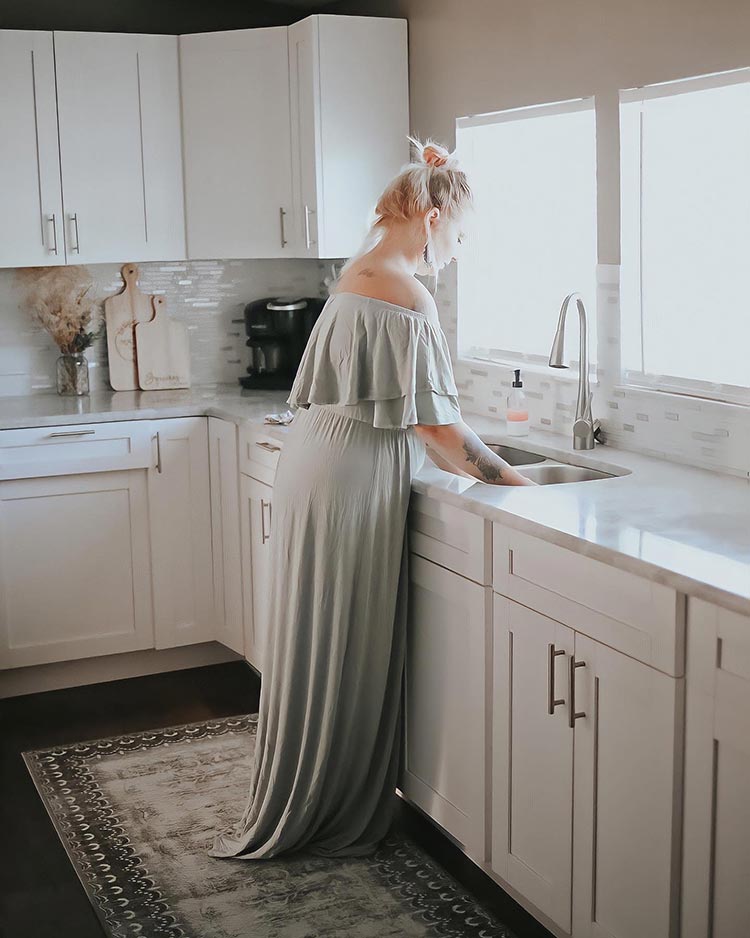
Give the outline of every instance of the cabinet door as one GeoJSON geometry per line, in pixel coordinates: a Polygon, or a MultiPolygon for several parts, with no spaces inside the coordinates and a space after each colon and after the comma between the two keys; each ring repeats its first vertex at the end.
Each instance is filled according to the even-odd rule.
{"type": "Polygon", "coordinates": [[[208,420],[210,467],[211,508],[211,524],[213,555],[213,588],[215,605],[216,639],[239,654],[244,653],[240,527],[239,479],[237,443],[237,428],[234,423],[211,417],[208,420]]]}
{"type": "Polygon", "coordinates": [[[452,835],[478,863],[484,861],[486,852],[485,837],[485,647],[490,597],[490,590],[411,553],[408,558],[410,587],[405,678],[405,721],[403,794],[452,835]]]}
{"type": "Polygon", "coordinates": [[[575,750],[573,932],[576,938],[666,938],[675,934],[679,878],[678,862],[679,803],[678,770],[681,761],[679,725],[684,678],[673,678],[577,633],[575,639],[575,659],[583,664],[575,673],[575,709],[583,715],[575,721],[575,750]]]}
{"type": "Polygon", "coordinates": [[[682,938],[733,938],[750,934],[750,783],[750,618],[691,598],[688,610],[683,886],[682,891],[682,938]]]}
{"type": "Polygon", "coordinates": [[[207,423],[205,416],[152,421],[155,462],[149,473],[149,493],[153,588],[156,648],[166,648],[214,640],[212,555],[207,423]]]}
{"type": "Polygon", "coordinates": [[[146,470],[129,470],[0,482],[0,667],[26,666],[150,648],[154,645],[151,599],[146,470]]]}
{"type": "Polygon", "coordinates": [[[270,640],[269,604],[269,591],[271,564],[272,486],[242,474],[241,482],[243,525],[242,531],[243,553],[243,579],[245,610],[245,639],[246,659],[262,674],[270,640]]]}
{"type": "Polygon", "coordinates": [[[63,235],[53,46],[52,33],[27,30],[1,30],[0,35],[0,160],[0,216],[3,220],[0,230],[0,267],[41,266],[65,263],[63,235]]]}
{"type": "Polygon", "coordinates": [[[123,260],[174,259],[184,257],[184,230],[177,52],[176,37],[121,34],[55,32],[55,45],[61,165],[65,216],[65,239],[69,263],[119,262],[123,260]]]}
{"type": "MultiPolygon", "coordinates": [[[[319,257],[318,193],[320,189],[320,121],[318,33],[318,17],[312,15],[288,27],[288,48],[290,79],[292,176],[293,186],[293,239],[294,257],[319,257]]],[[[341,153],[339,158],[344,159],[347,154],[341,153]]]]}
{"type": "Polygon", "coordinates": [[[283,26],[180,36],[180,49],[188,247],[190,258],[263,258],[292,256],[290,108],[287,28],[283,26]]]}
{"type": "Polygon", "coordinates": [[[571,925],[571,863],[573,804],[573,733],[568,724],[568,663],[574,649],[574,633],[569,628],[494,593],[493,625],[492,790],[492,869],[567,933],[571,925]]]}

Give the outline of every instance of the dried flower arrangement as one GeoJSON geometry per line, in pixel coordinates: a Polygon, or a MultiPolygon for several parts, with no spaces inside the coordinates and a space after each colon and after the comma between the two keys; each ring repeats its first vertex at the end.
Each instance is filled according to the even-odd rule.
{"type": "Polygon", "coordinates": [[[103,332],[102,302],[93,295],[94,284],[86,267],[72,265],[57,267],[38,267],[22,268],[17,271],[17,278],[24,291],[21,306],[50,335],[62,354],[71,355],[80,353],[92,345],[103,332]]]}

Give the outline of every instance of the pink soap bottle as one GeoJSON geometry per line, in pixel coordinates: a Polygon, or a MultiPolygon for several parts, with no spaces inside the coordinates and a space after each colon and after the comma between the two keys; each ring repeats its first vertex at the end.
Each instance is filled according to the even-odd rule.
{"type": "Polygon", "coordinates": [[[524,436],[529,434],[529,417],[526,397],[522,389],[523,385],[520,376],[520,369],[515,369],[514,373],[515,379],[512,383],[512,389],[507,399],[506,422],[506,429],[509,436],[524,436]]]}

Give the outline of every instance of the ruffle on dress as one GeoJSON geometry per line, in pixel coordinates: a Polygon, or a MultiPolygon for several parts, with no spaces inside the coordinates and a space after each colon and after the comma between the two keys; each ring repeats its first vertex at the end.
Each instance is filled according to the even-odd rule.
{"type": "Polygon", "coordinates": [[[424,314],[370,297],[344,292],[330,296],[312,329],[287,401],[293,407],[307,407],[311,404],[351,405],[366,401],[373,401],[373,427],[386,429],[405,428],[414,424],[438,425],[459,422],[461,414],[447,342],[443,330],[424,314]]]}

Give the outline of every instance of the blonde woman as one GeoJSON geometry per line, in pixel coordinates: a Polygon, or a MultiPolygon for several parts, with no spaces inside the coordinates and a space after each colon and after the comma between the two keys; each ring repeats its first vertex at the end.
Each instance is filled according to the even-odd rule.
{"type": "Polygon", "coordinates": [[[406,636],[407,578],[406,518],[412,479],[428,454],[443,468],[492,484],[525,485],[527,481],[484,445],[462,420],[449,354],[432,295],[413,275],[436,272],[456,257],[462,238],[462,222],[472,197],[465,174],[445,147],[413,139],[415,157],[386,187],[375,208],[375,220],[361,251],[347,262],[309,337],[288,401],[297,410],[276,471],[271,536],[272,553],[269,610],[271,641],[263,677],[250,787],[244,812],[233,829],[216,834],[210,856],[260,859],[300,850],[329,858],[373,853],[391,825],[396,806],[402,729],[402,682],[406,636]]]}

